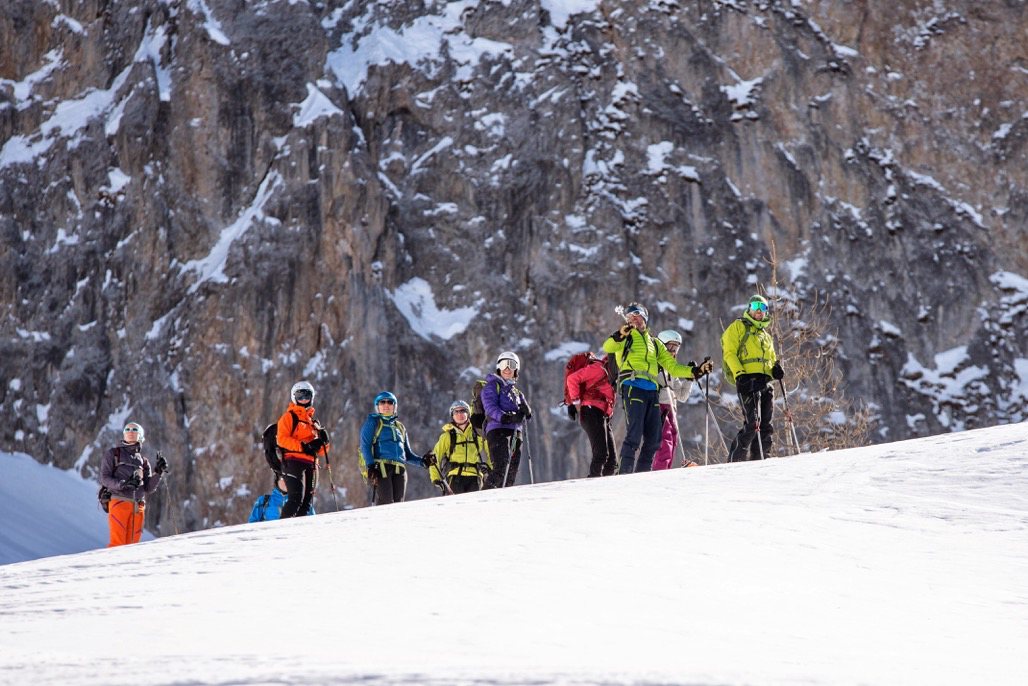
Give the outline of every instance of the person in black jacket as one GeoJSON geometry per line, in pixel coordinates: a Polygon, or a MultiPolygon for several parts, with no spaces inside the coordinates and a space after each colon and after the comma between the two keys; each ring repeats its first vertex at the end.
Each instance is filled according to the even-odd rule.
{"type": "Polygon", "coordinates": [[[133,421],[124,426],[122,443],[107,451],[101,464],[100,484],[112,493],[108,508],[110,539],[108,547],[137,543],[141,537],[145,514],[145,496],[155,491],[168,467],[166,459],[158,451],[153,469],[148,459],[142,454],[142,445],[145,439],[145,433],[142,426],[133,421]]]}

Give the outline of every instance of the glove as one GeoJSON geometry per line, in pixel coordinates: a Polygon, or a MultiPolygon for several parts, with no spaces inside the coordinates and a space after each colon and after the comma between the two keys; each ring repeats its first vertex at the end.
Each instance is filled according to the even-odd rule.
{"type": "Polygon", "coordinates": [[[569,419],[573,421],[577,421],[578,415],[578,409],[575,404],[567,405],[567,412],[569,419]]]}
{"type": "Polygon", "coordinates": [[[709,357],[706,357],[699,365],[693,366],[692,372],[694,378],[700,378],[709,374],[713,371],[713,364],[709,357]]]}
{"type": "Polygon", "coordinates": [[[780,364],[781,363],[776,362],[771,371],[771,375],[774,380],[782,380],[784,377],[784,371],[780,364]]]}
{"type": "Polygon", "coordinates": [[[485,475],[489,473],[490,469],[489,465],[484,462],[480,462],[476,464],[476,468],[479,475],[485,475]]]}
{"type": "Polygon", "coordinates": [[[366,478],[370,485],[376,482],[380,474],[378,466],[375,462],[371,465],[366,467],[366,478]]]}
{"type": "Polygon", "coordinates": [[[318,428],[318,439],[322,441],[322,445],[329,445],[330,441],[327,430],[323,428],[318,428]]]}
{"type": "Polygon", "coordinates": [[[437,487],[441,492],[444,496],[446,493],[446,489],[443,480],[433,480],[433,485],[437,487]]]}
{"type": "Polygon", "coordinates": [[[611,335],[611,337],[615,342],[619,342],[625,339],[630,333],[633,327],[630,324],[626,323],[611,335]]]}
{"type": "Polygon", "coordinates": [[[316,438],[308,442],[300,444],[304,453],[312,456],[316,455],[325,444],[321,438],[316,438]]]}
{"type": "Polygon", "coordinates": [[[523,415],[519,412],[514,413],[504,413],[501,417],[501,424],[516,424],[520,422],[523,415]]]}
{"type": "Polygon", "coordinates": [[[527,401],[523,396],[521,399],[521,407],[519,411],[525,419],[531,419],[533,415],[531,408],[527,401]]]}
{"type": "Polygon", "coordinates": [[[120,482],[121,489],[126,490],[136,490],[142,485],[142,478],[138,473],[134,473],[131,477],[125,479],[120,482]]]}
{"type": "Polygon", "coordinates": [[[426,467],[432,466],[437,464],[436,457],[431,453],[427,453],[421,457],[426,467]]]}
{"type": "Polygon", "coordinates": [[[169,471],[168,464],[167,460],[163,456],[160,452],[158,452],[154,468],[155,473],[158,475],[162,475],[169,471]]]}

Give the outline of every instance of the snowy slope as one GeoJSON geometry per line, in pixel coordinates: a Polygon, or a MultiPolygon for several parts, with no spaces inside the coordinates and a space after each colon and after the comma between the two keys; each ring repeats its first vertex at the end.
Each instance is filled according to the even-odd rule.
{"type": "Polygon", "coordinates": [[[364,684],[595,684],[599,683],[1016,684],[1028,677],[1028,423],[812,456],[549,484],[199,532],[113,550],[100,550],[0,567],[0,683],[77,684],[359,683],[364,684]]]}

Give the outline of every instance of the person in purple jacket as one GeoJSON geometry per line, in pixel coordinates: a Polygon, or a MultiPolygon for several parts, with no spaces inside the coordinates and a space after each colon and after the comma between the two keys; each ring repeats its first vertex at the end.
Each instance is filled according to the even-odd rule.
{"type": "Polygon", "coordinates": [[[122,443],[107,450],[101,464],[100,484],[111,492],[108,512],[110,539],[108,547],[137,543],[141,537],[145,515],[145,496],[158,488],[163,474],[168,470],[168,463],[159,451],[156,455],[156,461],[153,469],[141,451],[145,436],[142,426],[133,421],[124,426],[122,443]]]}
{"type": "Polygon", "coordinates": [[[524,421],[531,418],[532,413],[524,394],[515,386],[521,362],[515,353],[507,351],[498,356],[495,373],[488,375],[481,391],[481,400],[486,416],[484,429],[490,455],[492,459],[492,469],[483,488],[501,488],[515,484],[523,444],[522,425],[524,421]]]}

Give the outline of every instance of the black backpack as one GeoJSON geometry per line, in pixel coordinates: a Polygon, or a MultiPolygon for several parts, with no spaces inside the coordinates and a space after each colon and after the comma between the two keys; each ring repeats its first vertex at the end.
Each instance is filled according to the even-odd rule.
{"type": "Polygon", "coordinates": [[[279,473],[282,471],[282,462],[279,448],[277,444],[277,423],[272,423],[264,430],[262,439],[265,457],[268,464],[274,472],[279,473]]]}

